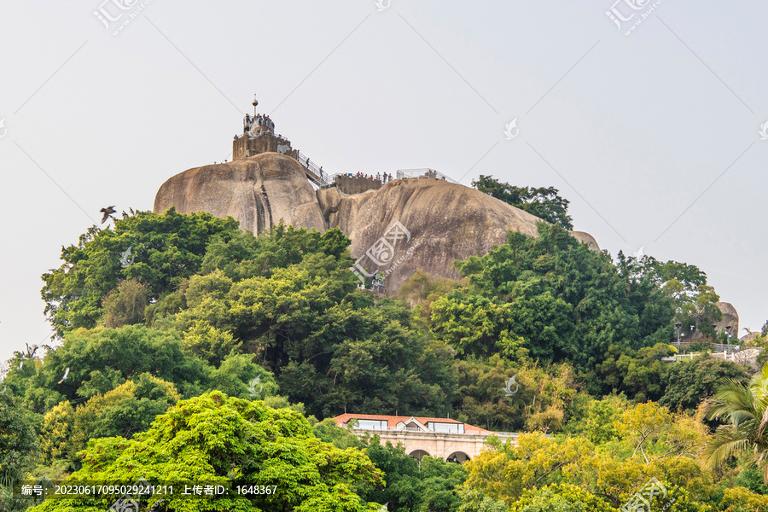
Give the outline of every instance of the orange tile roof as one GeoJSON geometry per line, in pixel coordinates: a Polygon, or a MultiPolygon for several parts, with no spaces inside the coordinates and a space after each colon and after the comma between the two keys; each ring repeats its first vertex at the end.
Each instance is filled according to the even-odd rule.
{"type": "Polygon", "coordinates": [[[361,420],[372,420],[387,421],[388,429],[393,430],[398,423],[403,423],[413,418],[425,425],[429,422],[434,422],[460,424],[464,424],[464,433],[469,434],[491,434],[492,432],[482,428],[449,418],[409,416],[391,415],[365,414],[344,413],[333,418],[337,425],[342,426],[346,425],[349,421],[354,419],[361,420]]]}

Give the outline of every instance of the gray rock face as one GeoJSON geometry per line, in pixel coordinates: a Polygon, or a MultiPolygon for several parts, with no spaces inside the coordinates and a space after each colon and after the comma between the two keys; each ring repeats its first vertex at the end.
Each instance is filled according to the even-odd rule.
{"type": "MultiPolygon", "coordinates": [[[[405,280],[417,270],[448,278],[460,277],[453,262],[475,255],[481,255],[505,241],[509,230],[537,237],[537,217],[471,188],[434,178],[413,178],[392,181],[378,189],[347,195],[334,188],[315,190],[309,183],[300,164],[290,157],[276,153],[264,153],[231,162],[194,168],[172,177],[162,185],[156,196],[154,210],[159,213],[173,206],[181,213],[205,211],[220,217],[230,216],[237,220],[243,229],[257,235],[282,222],[288,225],[321,230],[338,227],[352,240],[351,255],[357,259],[362,273],[382,272],[386,292],[395,292],[405,280]],[[396,237],[387,231],[395,225],[400,234],[396,237]]],[[[574,233],[575,237],[592,246],[598,246],[587,233],[574,233]]]]}
{"type": "Polygon", "coordinates": [[[726,332],[731,336],[738,337],[739,329],[739,316],[735,307],[731,304],[727,302],[718,302],[717,306],[722,315],[721,321],[717,323],[715,329],[718,332],[726,332]]]}
{"type": "Polygon", "coordinates": [[[578,240],[582,243],[586,245],[591,249],[598,252],[601,250],[595,238],[590,234],[586,232],[582,231],[571,231],[570,233],[572,237],[578,240]]]}
{"type": "Polygon", "coordinates": [[[328,227],[338,227],[352,240],[351,251],[354,258],[364,258],[359,264],[370,272],[377,268],[386,275],[385,285],[386,291],[395,291],[411,274],[420,269],[431,274],[453,278],[460,277],[453,262],[474,255],[481,255],[505,241],[508,231],[517,231],[536,237],[538,218],[474,189],[437,179],[419,178],[392,181],[379,189],[352,195],[345,195],[332,188],[318,191],[318,199],[327,215],[328,227]],[[402,239],[398,241],[390,264],[378,266],[375,260],[380,258],[366,256],[366,251],[374,246],[390,226],[398,221],[410,234],[410,240],[402,239]]]}
{"type": "Polygon", "coordinates": [[[171,178],[162,185],[155,198],[154,212],[162,212],[174,206],[180,213],[207,212],[219,217],[234,217],[243,229],[256,235],[267,232],[281,222],[290,225],[321,230],[325,229],[325,223],[313,188],[307,180],[302,168],[294,159],[277,153],[263,153],[255,156],[226,163],[211,165],[190,169],[171,178]]]}

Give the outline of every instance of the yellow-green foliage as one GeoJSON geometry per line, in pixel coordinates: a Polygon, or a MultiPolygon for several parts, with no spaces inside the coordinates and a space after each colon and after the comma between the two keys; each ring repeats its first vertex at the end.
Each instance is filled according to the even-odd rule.
{"type": "Polygon", "coordinates": [[[722,502],[723,512],[765,512],[768,508],[768,496],[757,494],[743,487],[736,487],[725,490],[722,502]]]}
{"type": "Polygon", "coordinates": [[[711,498],[716,492],[713,482],[713,476],[703,465],[699,456],[709,439],[704,426],[688,417],[675,415],[657,404],[647,403],[628,408],[614,423],[618,437],[597,444],[579,435],[549,437],[541,433],[520,434],[516,446],[505,446],[497,451],[486,451],[467,464],[469,475],[463,487],[465,496],[471,491],[479,491],[492,499],[504,501],[510,507],[528,490],[552,484],[569,483],[600,497],[615,505],[621,504],[653,477],[669,486],[686,488],[698,499],[711,498]]]}

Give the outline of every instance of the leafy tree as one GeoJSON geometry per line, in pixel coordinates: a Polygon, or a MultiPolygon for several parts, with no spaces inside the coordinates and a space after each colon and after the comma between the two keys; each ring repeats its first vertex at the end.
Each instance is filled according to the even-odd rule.
{"type": "Polygon", "coordinates": [[[768,483],[765,482],[759,469],[754,462],[749,456],[743,456],[737,467],[739,472],[733,480],[733,485],[737,487],[743,487],[757,494],[768,495],[768,483]]]}
{"type": "Polygon", "coordinates": [[[443,343],[431,341],[413,326],[411,313],[403,304],[389,300],[378,300],[358,289],[355,277],[348,269],[350,260],[339,251],[337,236],[288,229],[260,238],[257,243],[241,236],[233,242],[236,248],[219,241],[212,245],[209,274],[191,277],[174,302],[184,305],[181,311],[168,316],[154,314],[154,324],[183,331],[187,348],[214,362],[228,350],[239,350],[255,354],[260,362],[274,373],[282,390],[291,400],[304,403],[310,412],[319,416],[338,414],[347,408],[372,409],[382,411],[408,410],[414,413],[445,411],[456,387],[451,367],[453,352],[443,343]],[[297,251],[280,249],[287,239],[304,249],[297,251]],[[275,254],[263,255],[259,252],[276,245],[275,254]],[[286,267],[270,267],[271,264],[286,264],[286,267]]]}
{"type": "Polygon", "coordinates": [[[313,432],[319,438],[324,441],[332,444],[338,448],[344,449],[349,448],[363,448],[368,444],[356,435],[348,428],[343,428],[338,426],[333,418],[327,418],[313,425],[313,432]]]}
{"type": "MultiPolygon", "coordinates": [[[[706,428],[700,423],[688,417],[675,415],[657,405],[650,403],[636,406],[623,412],[613,423],[615,435],[601,444],[595,444],[586,438],[574,435],[547,437],[540,433],[519,435],[516,445],[495,445],[496,450],[489,450],[465,464],[469,474],[459,494],[473,503],[487,502],[488,507],[500,500],[510,508],[521,498],[526,490],[562,483],[571,484],[602,498],[613,507],[618,507],[653,478],[663,481],[666,488],[685,487],[700,502],[717,500],[717,490],[712,485],[712,475],[698,462],[708,438],[706,428]]],[[[680,497],[681,503],[691,504],[680,497]]],[[[691,510],[698,510],[694,502],[691,510]]]]}
{"type": "MultiPolygon", "coordinates": [[[[707,275],[694,265],[672,261],[662,262],[650,256],[644,256],[640,259],[625,256],[621,251],[618,256],[617,267],[622,276],[629,278],[643,288],[651,287],[668,301],[674,311],[674,320],[670,324],[664,339],[679,339],[683,341],[693,335],[694,331],[698,331],[711,338],[715,336],[712,325],[720,320],[722,315],[717,305],[719,297],[713,288],[707,284],[707,275]]],[[[654,310],[649,310],[649,314],[654,314],[654,310]]]]}
{"type": "Polygon", "coordinates": [[[569,201],[559,195],[559,191],[553,187],[520,187],[501,182],[494,177],[482,175],[472,182],[472,186],[489,195],[528,212],[546,221],[568,230],[573,229],[572,219],[568,213],[569,201]]]}
{"type": "Polygon", "coordinates": [[[192,396],[206,390],[218,388],[241,397],[262,398],[276,393],[276,385],[271,374],[255,363],[253,355],[234,354],[223,359],[218,369],[185,349],[176,332],[133,325],[114,329],[98,328],[91,330],[80,329],[67,334],[59,347],[48,352],[42,361],[38,360],[36,365],[28,364],[12,368],[4,382],[34,410],[41,414],[63,400],[81,403],[94,396],[105,393],[144,372],[174,384],[183,396],[192,396]],[[252,383],[259,391],[254,395],[249,388],[252,383]],[[253,382],[257,376],[261,381],[253,382]]]}
{"type": "Polygon", "coordinates": [[[669,411],[653,402],[646,402],[624,411],[622,415],[615,421],[614,425],[620,436],[628,441],[633,446],[633,455],[641,454],[645,461],[649,461],[647,451],[649,447],[660,441],[671,428],[671,415],[669,411]]]}
{"type": "Polygon", "coordinates": [[[568,411],[577,395],[575,377],[572,368],[566,364],[541,366],[527,360],[512,363],[495,354],[486,360],[471,358],[455,362],[459,377],[459,390],[456,408],[461,419],[470,423],[481,425],[490,430],[513,431],[523,429],[550,432],[560,430],[566,418],[568,411]]]}
{"type": "Polygon", "coordinates": [[[507,345],[515,348],[523,343],[511,335],[508,327],[514,323],[514,304],[496,304],[492,299],[476,294],[467,294],[465,290],[458,290],[446,296],[438,298],[432,305],[434,327],[433,331],[436,336],[450,342],[461,353],[485,356],[504,350],[507,345]]]}
{"type": "Polygon", "coordinates": [[[623,396],[611,395],[599,400],[590,398],[585,407],[581,409],[571,418],[566,427],[566,432],[571,435],[577,435],[585,437],[595,444],[601,444],[618,439],[619,435],[617,424],[622,414],[629,406],[627,400],[623,396]]]}
{"type": "Polygon", "coordinates": [[[508,379],[516,375],[516,369],[514,364],[494,354],[491,358],[485,360],[474,357],[456,361],[455,365],[457,370],[459,383],[456,408],[461,419],[470,423],[483,426],[487,429],[512,431],[522,427],[524,423],[523,413],[524,401],[505,395],[505,386],[508,379]]]}
{"type": "Polygon", "coordinates": [[[673,313],[669,301],[653,288],[636,286],[631,277],[621,275],[606,254],[593,252],[558,227],[540,223],[538,239],[518,233],[510,233],[506,244],[496,247],[483,257],[471,257],[459,264],[462,274],[468,278],[471,285],[433,302],[431,330],[436,336],[448,341],[460,351],[481,354],[490,352],[501,341],[515,344],[520,338],[532,358],[547,361],[571,360],[579,370],[589,368],[601,362],[612,343],[630,349],[650,344],[668,329],[673,313]]]}
{"type": "Polygon", "coordinates": [[[33,466],[38,449],[38,434],[39,418],[24,409],[18,401],[9,393],[4,390],[0,392],[0,480],[0,510],[6,510],[10,511],[23,510],[25,504],[16,497],[8,490],[13,486],[17,485],[33,466]]]}
{"type": "Polygon", "coordinates": [[[74,409],[70,401],[65,400],[56,405],[46,412],[43,418],[40,437],[40,449],[42,462],[49,465],[59,460],[65,459],[71,456],[68,449],[68,444],[71,440],[74,423],[74,409]]]}
{"type": "Polygon", "coordinates": [[[104,318],[104,325],[107,327],[117,327],[130,324],[142,323],[144,320],[145,312],[149,299],[149,290],[145,285],[135,279],[129,279],[119,283],[116,288],[107,294],[103,300],[104,318]]]}
{"type": "Polygon", "coordinates": [[[210,374],[208,388],[222,391],[231,396],[253,400],[264,400],[277,395],[278,385],[273,374],[269,371],[256,363],[255,356],[248,354],[233,354],[226,357],[218,368],[214,369],[210,374]]]}
{"type": "Polygon", "coordinates": [[[511,512],[613,512],[615,509],[602,499],[576,486],[568,484],[556,484],[527,490],[517,502],[511,508],[511,512]]]}
{"type": "Polygon", "coordinates": [[[483,493],[472,489],[462,488],[460,491],[461,503],[458,510],[460,512],[509,512],[509,507],[504,501],[490,497],[483,493]]]}
{"type": "Polygon", "coordinates": [[[2,391],[0,395],[0,476],[6,481],[18,482],[30,464],[36,450],[38,437],[37,432],[39,419],[22,407],[9,393],[2,391]]]}
{"type": "MultiPolygon", "coordinates": [[[[195,393],[204,388],[210,367],[196,356],[186,354],[177,335],[140,326],[126,326],[115,329],[100,328],[74,331],[66,336],[62,345],[47,353],[38,371],[27,380],[25,395],[28,401],[40,412],[64,399],[73,400],[85,399],[108,391],[131,377],[147,372],[174,383],[185,393],[195,393]]],[[[8,378],[14,381],[16,374],[11,372],[8,378]]]]}
{"type": "Polygon", "coordinates": [[[682,361],[671,365],[667,376],[668,382],[665,393],[660,399],[660,403],[673,410],[686,410],[693,413],[702,401],[714,395],[718,389],[732,380],[746,385],[749,375],[745,368],[732,362],[715,359],[704,356],[690,361],[682,361]]]}
{"type": "Polygon", "coordinates": [[[658,400],[666,393],[669,374],[673,367],[670,363],[661,360],[676,353],[671,345],[660,343],[650,347],[644,347],[638,350],[629,350],[617,345],[612,345],[607,352],[604,359],[594,371],[595,377],[590,386],[593,392],[614,393],[623,393],[638,402],[643,402],[649,400],[658,400]]]}
{"type": "MultiPolygon", "coordinates": [[[[148,498],[148,506],[165,499],[157,508],[165,511],[264,510],[293,510],[299,512],[319,510],[359,512],[376,510],[377,506],[363,501],[354,489],[361,486],[374,486],[381,483],[381,473],[364,453],[354,448],[341,450],[316,438],[308,421],[292,409],[273,409],[261,403],[228,397],[221,392],[212,392],[196,398],[179,402],[156,420],[148,430],[129,439],[115,437],[92,440],[83,453],[83,467],[68,478],[68,483],[120,482],[131,483],[144,479],[159,484],[170,480],[216,484],[239,483],[276,486],[276,493],[267,495],[228,495],[219,499],[155,496],[148,498]]],[[[111,503],[107,497],[49,500],[30,510],[37,512],[93,510],[98,507],[108,508],[111,503]]]]}
{"type": "Polygon", "coordinates": [[[456,487],[464,481],[466,474],[462,465],[427,456],[418,461],[406,454],[402,447],[394,447],[390,444],[380,445],[377,438],[374,438],[367,450],[368,455],[377,467],[384,471],[387,484],[383,489],[373,491],[366,497],[371,501],[388,503],[388,510],[407,512],[449,512],[457,510],[459,503],[456,487]]]}
{"type": "Polygon", "coordinates": [[[749,455],[764,472],[764,479],[768,484],[768,438],[765,434],[768,426],[768,365],[765,365],[761,372],[754,376],[748,385],[735,382],[726,385],[718,390],[708,407],[709,418],[726,422],[718,427],[708,451],[708,462],[715,467],[719,467],[734,457],[741,455],[749,455]]]}
{"type": "Polygon", "coordinates": [[[240,280],[258,276],[269,277],[275,269],[288,267],[299,263],[308,255],[321,254],[341,261],[344,268],[348,267],[352,260],[345,254],[350,242],[337,227],[322,233],[281,224],[273,228],[269,235],[256,237],[248,233],[241,232],[229,237],[218,237],[209,246],[202,265],[201,272],[206,274],[218,269],[231,279],[240,280]]]}
{"type": "Polygon", "coordinates": [[[163,214],[143,212],[117,220],[114,227],[101,230],[94,226],[81,236],[77,244],[62,249],[61,258],[64,262],[59,268],[44,274],[43,298],[46,303],[46,312],[59,334],[80,327],[94,327],[102,316],[102,303],[105,297],[123,279],[133,279],[147,286],[150,301],[175,288],[183,278],[193,275],[199,270],[208,245],[214,239],[234,236],[238,231],[237,223],[232,219],[223,220],[204,213],[181,215],[172,209],[163,214]]]}
{"type": "Polygon", "coordinates": [[[721,504],[723,512],[762,512],[768,509],[768,496],[757,494],[743,487],[730,488],[725,490],[721,504]]]}
{"type": "Polygon", "coordinates": [[[225,358],[231,354],[236,353],[241,349],[242,342],[235,339],[231,332],[213,326],[205,320],[195,320],[186,331],[183,335],[182,344],[185,350],[195,354],[212,364],[218,366],[225,358]]]}
{"type": "Polygon", "coordinates": [[[68,443],[70,447],[69,452],[73,455],[85,446],[90,438],[120,436],[129,438],[135,433],[145,430],[158,415],[164,412],[172,405],[181,398],[173,384],[143,372],[106,393],[93,396],[86,402],[75,409],[71,438],[68,443]]]}

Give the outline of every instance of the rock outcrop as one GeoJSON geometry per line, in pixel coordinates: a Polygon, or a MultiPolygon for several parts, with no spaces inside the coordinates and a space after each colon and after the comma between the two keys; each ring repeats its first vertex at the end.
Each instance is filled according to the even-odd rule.
{"type": "Polygon", "coordinates": [[[445,277],[459,277],[454,265],[456,260],[487,253],[491,248],[504,242],[508,231],[517,231],[535,237],[539,218],[471,188],[441,180],[429,178],[394,180],[379,189],[347,196],[333,187],[318,191],[319,202],[327,216],[328,227],[338,227],[352,240],[351,251],[354,258],[364,257],[368,249],[373,248],[389,227],[398,222],[408,231],[409,239],[400,239],[393,252],[390,264],[378,266],[372,258],[365,258],[360,264],[372,274],[375,267],[386,274],[386,290],[395,290],[417,269],[445,277]]]}
{"type": "Polygon", "coordinates": [[[162,185],[155,198],[154,212],[162,212],[174,206],[180,213],[207,212],[219,217],[234,217],[243,229],[257,235],[266,232],[281,222],[290,225],[321,230],[325,229],[325,222],[313,188],[307,179],[303,169],[295,159],[278,153],[263,153],[254,156],[221,164],[209,165],[191,169],[172,177],[162,185]]]}
{"type": "MultiPolygon", "coordinates": [[[[337,226],[352,240],[351,253],[358,261],[360,272],[369,278],[378,272],[386,291],[394,291],[416,270],[451,278],[459,277],[454,262],[475,255],[481,255],[505,241],[509,230],[537,236],[537,217],[471,188],[443,180],[423,177],[391,181],[378,189],[355,194],[345,194],[334,187],[317,190],[308,182],[303,168],[295,159],[278,153],[268,152],[226,163],[193,168],[171,178],[163,184],[156,196],[154,210],[159,213],[173,206],[181,213],[204,211],[220,217],[230,216],[237,220],[243,229],[258,235],[281,222],[290,225],[321,230],[337,226]],[[392,227],[397,233],[387,232],[392,227]]],[[[576,232],[574,236],[595,249],[598,245],[589,234],[576,232]]]]}
{"type": "Polygon", "coordinates": [[[573,237],[584,244],[589,248],[595,251],[599,251],[601,250],[595,238],[590,234],[586,232],[580,231],[571,231],[570,233],[572,237],[573,237]]]}
{"type": "Polygon", "coordinates": [[[717,306],[721,313],[721,320],[716,324],[715,329],[716,332],[725,332],[734,337],[738,337],[739,329],[739,316],[735,307],[731,304],[727,302],[718,302],[717,306]]]}

